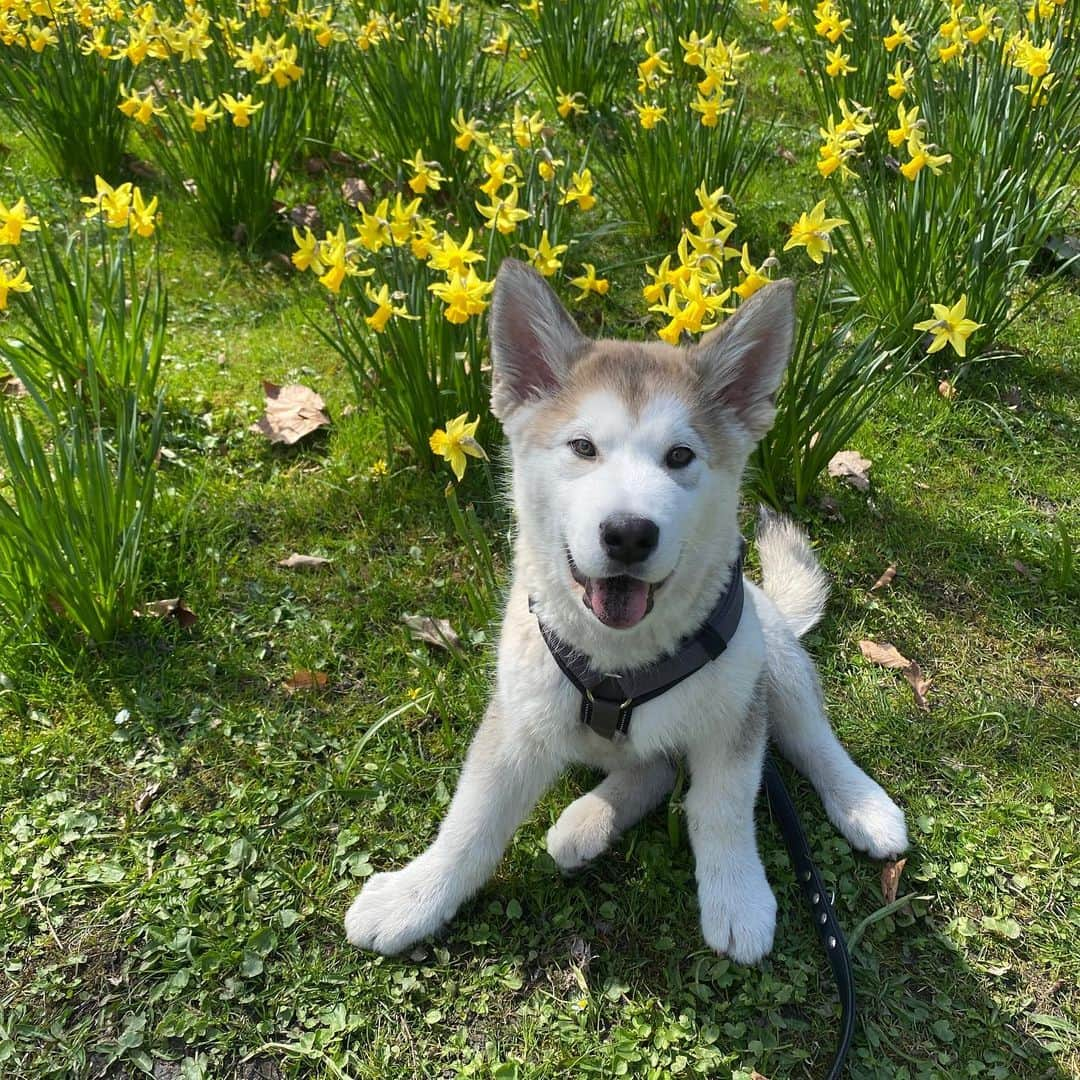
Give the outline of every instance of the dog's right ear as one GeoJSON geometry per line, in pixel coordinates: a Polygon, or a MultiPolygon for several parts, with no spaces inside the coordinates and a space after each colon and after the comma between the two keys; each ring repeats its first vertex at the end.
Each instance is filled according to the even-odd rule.
{"type": "Polygon", "coordinates": [[[563,382],[573,362],[588,341],[555,294],[537,271],[514,258],[505,258],[497,275],[489,320],[492,363],[492,413],[503,421],[520,405],[555,392],[563,382]]]}

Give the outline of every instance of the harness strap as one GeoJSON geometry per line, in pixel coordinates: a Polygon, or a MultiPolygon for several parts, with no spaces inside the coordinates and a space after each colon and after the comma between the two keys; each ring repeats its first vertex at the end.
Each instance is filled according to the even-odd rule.
{"type": "Polygon", "coordinates": [[[728,585],[705,621],[695,634],[683,640],[676,651],[661,658],[653,664],[621,674],[596,672],[585,656],[564,643],[538,618],[540,633],[559,668],[581,695],[580,719],[599,735],[608,739],[627,734],[634,708],[662,694],[723,653],[738,627],[744,602],[743,563],[746,542],[742,542],[728,585]]]}
{"type": "Polygon", "coordinates": [[[766,753],[764,765],[765,787],[771,813],[780,827],[792,866],[812,913],[814,926],[823,945],[839,992],[842,1013],[839,1041],[825,1080],[839,1080],[854,1033],[856,1013],[854,979],[847,945],[825,886],[814,863],[795,807],[772,756],[766,753]]]}

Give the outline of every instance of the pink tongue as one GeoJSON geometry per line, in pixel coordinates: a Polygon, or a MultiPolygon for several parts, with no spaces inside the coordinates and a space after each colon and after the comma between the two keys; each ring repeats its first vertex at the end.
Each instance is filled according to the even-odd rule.
{"type": "Polygon", "coordinates": [[[606,625],[616,628],[629,628],[640,622],[647,612],[650,586],[647,582],[625,576],[618,577],[589,579],[586,588],[586,598],[591,609],[598,619],[606,625]]]}

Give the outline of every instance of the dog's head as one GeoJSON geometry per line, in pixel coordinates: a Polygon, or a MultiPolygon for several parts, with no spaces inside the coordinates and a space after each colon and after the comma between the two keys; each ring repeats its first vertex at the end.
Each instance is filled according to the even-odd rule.
{"type": "Polygon", "coordinates": [[[584,634],[624,646],[652,639],[666,647],[706,614],[738,549],[737,507],[740,482],[750,452],[774,420],[773,399],[791,352],[794,326],[794,286],[787,280],[765,286],[724,323],[691,347],[586,339],[539,273],[509,258],[500,267],[491,312],[493,379],[492,407],[508,434],[513,462],[513,488],[529,587],[542,605],[543,614],[574,640],[584,634]]]}

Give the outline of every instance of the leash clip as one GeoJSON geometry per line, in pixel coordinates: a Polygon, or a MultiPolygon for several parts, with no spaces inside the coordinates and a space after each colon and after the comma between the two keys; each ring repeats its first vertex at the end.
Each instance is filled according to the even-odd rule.
{"type": "Polygon", "coordinates": [[[621,702],[596,696],[590,688],[586,688],[582,697],[581,710],[581,721],[604,738],[611,739],[617,735],[626,736],[635,703],[631,696],[621,702]]]}

